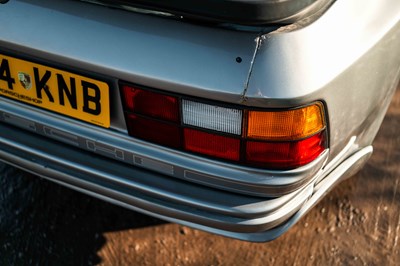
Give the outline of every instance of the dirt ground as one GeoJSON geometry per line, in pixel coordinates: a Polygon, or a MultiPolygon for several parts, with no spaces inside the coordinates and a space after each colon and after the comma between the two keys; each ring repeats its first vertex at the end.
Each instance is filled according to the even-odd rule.
{"type": "Polygon", "coordinates": [[[114,206],[59,186],[0,163],[0,265],[182,265],[363,265],[397,265],[400,258],[399,250],[400,222],[400,87],[396,93],[382,127],[374,144],[374,153],[367,165],[355,176],[339,185],[297,224],[285,234],[275,241],[260,244],[238,241],[206,233],[175,224],[166,223],[162,221],[114,206]]]}

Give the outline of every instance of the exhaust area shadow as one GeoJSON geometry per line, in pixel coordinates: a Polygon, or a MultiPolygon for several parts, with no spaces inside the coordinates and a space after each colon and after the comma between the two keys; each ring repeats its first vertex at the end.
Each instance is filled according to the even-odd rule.
{"type": "Polygon", "coordinates": [[[97,253],[106,242],[103,233],[113,231],[138,228],[162,224],[164,222],[90,197],[32,175],[0,162],[0,265],[88,265],[99,264],[101,260],[97,253]]]}

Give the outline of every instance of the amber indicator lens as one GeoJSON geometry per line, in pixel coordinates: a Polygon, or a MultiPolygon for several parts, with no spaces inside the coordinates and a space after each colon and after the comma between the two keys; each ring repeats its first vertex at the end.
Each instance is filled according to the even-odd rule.
{"type": "Polygon", "coordinates": [[[253,139],[276,140],[283,140],[288,141],[302,139],[310,136],[322,130],[325,126],[323,114],[323,106],[319,103],[317,103],[309,106],[297,109],[285,111],[248,111],[248,122],[247,137],[253,139]]]}

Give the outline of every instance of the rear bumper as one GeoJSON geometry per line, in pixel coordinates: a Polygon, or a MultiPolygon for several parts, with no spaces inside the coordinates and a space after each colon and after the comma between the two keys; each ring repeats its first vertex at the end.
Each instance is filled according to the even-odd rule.
{"type": "Polygon", "coordinates": [[[106,159],[88,152],[83,152],[72,147],[6,124],[0,123],[0,160],[74,189],[101,199],[147,214],[169,221],[191,226],[198,229],[244,240],[255,241],[266,241],[274,239],[284,232],[307,212],[336,182],[345,177],[358,167],[363,164],[372,152],[372,147],[368,147],[352,155],[318,184],[310,184],[295,192],[276,198],[268,198],[252,197],[208,188],[171,178],[122,163],[106,159]]]}

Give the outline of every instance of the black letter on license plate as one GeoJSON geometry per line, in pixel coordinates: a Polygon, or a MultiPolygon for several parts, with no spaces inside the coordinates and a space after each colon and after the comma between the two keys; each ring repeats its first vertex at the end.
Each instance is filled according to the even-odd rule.
{"type": "Polygon", "coordinates": [[[73,109],[77,109],[77,101],[76,90],[75,79],[71,77],[70,80],[70,85],[71,89],[69,89],[62,75],[58,74],[57,75],[58,89],[60,105],[61,105],[65,106],[64,95],[64,93],[67,97],[70,104],[73,109]]]}
{"type": "Polygon", "coordinates": [[[98,115],[101,113],[100,94],[100,90],[97,85],[89,82],[83,81],[81,82],[83,89],[83,111],[94,115],[98,115]],[[94,93],[94,95],[89,95],[89,89],[91,89],[92,93],[94,93]]]}
{"type": "Polygon", "coordinates": [[[0,80],[4,80],[8,84],[8,88],[11,90],[13,90],[13,84],[15,84],[15,79],[12,78],[11,75],[8,60],[4,59],[3,59],[0,66],[0,80]]]}
{"type": "Polygon", "coordinates": [[[42,91],[43,89],[49,99],[50,102],[54,102],[54,99],[49,90],[47,83],[51,76],[51,72],[47,70],[42,78],[40,78],[38,68],[34,67],[34,75],[35,79],[36,89],[37,98],[42,99],[42,91]]]}

